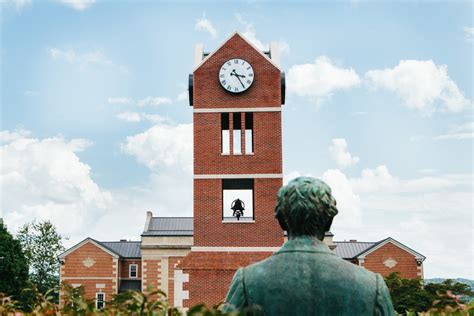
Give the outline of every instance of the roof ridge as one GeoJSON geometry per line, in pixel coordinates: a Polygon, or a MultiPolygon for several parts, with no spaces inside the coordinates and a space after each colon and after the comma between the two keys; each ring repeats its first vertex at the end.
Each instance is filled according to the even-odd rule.
{"type": "Polygon", "coordinates": [[[349,243],[353,244],[358,243],[379,243],[379,241],[374,241],[376,242],[370,241],[332,241],[335,243],[349,243]]]}
{"type": "Polygon", "coordinates": [[[141,243],[141,241],[98,241],[101,243],[141,243]]]}
{"type": "Polygon", "coordinates": [[[191,218],[191,219],[195,217],[191,216],[154,216],[151,218],[191,218]]]}

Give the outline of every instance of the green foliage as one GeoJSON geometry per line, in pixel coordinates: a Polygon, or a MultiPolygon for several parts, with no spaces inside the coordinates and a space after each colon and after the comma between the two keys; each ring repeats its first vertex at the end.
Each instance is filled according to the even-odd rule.
{"type": "Polygon", "coordinates": [[[65,250],[63,243],[63,238],[57,231],[54,225],[49,221],[44,221],[38,223],[34,222],[24,225],[20,230],[17,237],[21,244],[25,253],[29,267],[30,280],[35,286],[38,291],[43,294],[47,293],[49,289],[54,289],[58,287],[59,281],[59,271],[60,263],[57,258],[59,254],[65,250]]]}
{"type": "Polygon", "coordinates": [[[28,295],[22,293],[22,289],[29,287],[28,278],[28,264],[20,243],[18,240],[14,239],[12,235],[8,232],[6,227],[0,220],[0,292],[13,297],[11,298],[24,302],[24,307],[26,308],[28,300],[28,295]]]}
{"type": "MultiPolygon", "coordinates": [[[[166,294],[159,290],[148,289],[143,293],[134,291],[130,291],[116,295],[112,300],[106,303],[105,308],[98,310],[95,306],[95,302],[83,298],[84,291],[83,287],[73,287],[64,283],[62,286],[62,305],[55,304],[55,298],[51,289],[44,294],[33,288],[28,290],[34,297],[30,312],[26,312],[17,301],[0,293],[0,315],[16,316],[27,315],[65,315],[84,316],[101,315],[105,316],[112,315],[153,316],[180,316],[184,315],[181,311],[176,308],[170,307],[166,298],[166,294]]],[[[445,294],[451,299],[450,304],[444,307],[435,307],[440,303],[436,300],[430,309],[425,312],[407,312],[401,314],[409,316],[474,316],[474,301],[469,305],[464,304],[460,301],[460,297],[449,292],[445,294]]],[[[220,304],[207,309],[203,303],[190,308],[185,315],[192,316],[219,316],[223,315],[234,316],[249,316],[264,315],[264,312],[259,308],[254,306],[248,309],[237,312],[230,313],[222,313],[220,304]]]]}
{"type": "Polygon", "coordinates": [[[395,310],[401,314],[413,315],[426,311],[430,311],[433,313],[442,311],[444,312],[448,311],[453,312],[461,309],[465,306],[469,299],[474,294],[468,285],[450,280],[449,279],[439,284],[432,283],[424,285],[422,279],[404,279],[400,277],[398,273],[391,273],[385,280],[390,292],[395,310]]]}
{"type": "Polygon", "coordinates": [[[421,279],[401,279],[398,273],[391,273],[385,280],[390,292],[392,300],[395,310],[399,313],[403,313],[407,311],[414,311],[419,312],[428,310],[431,306],[433,299],[423,288],[423,284],[421,279]]]}

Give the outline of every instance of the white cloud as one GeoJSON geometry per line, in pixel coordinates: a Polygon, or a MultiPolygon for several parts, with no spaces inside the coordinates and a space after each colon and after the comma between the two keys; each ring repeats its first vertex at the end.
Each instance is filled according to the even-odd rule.
{"type": "Polygon", "coordinates": [[[446,65],[437,65],[431,60],[401,60],[397,66],[380,70],[371,70],[367,72],[365,76],[370,86],[376,89],[384,88],[395,93],[401,98],[408,108],[417,110],[426,115],[431,114],[435,109],[436,103],[441,103],[444,109],[454,112],[461,111],[471,103],[463,95],[454,81],[452,81],[448,75],[446,65]]]}
{"type": "Polygon", "coordinates": [[[216,38],[217,36],[217,31],[213,26],[211,21],[205,17],[205,14],[203,14],[203,15],[200,19],[196,20],[195,29],[196,30],[200,31],[204,31],[210,34],[212,38],[216,38]]]}
{"type": "Polygon", "coordinates": [[[121,120],[128,122],[134,122],[149,121],[155,123],[160,123],[169,122],[169,120],[164,118],[159,115],[154,114],[142,113],[127,111],[118,113],[116,117],[121,120]]]}
{"type": "Polygon", "coordinates": [[[435,140],[456,140],[473,139],[474,137],[474,122],[470,122],[451,128],[449,132],[445,134],[435,137],[435,140]]]}
{"type": "Polygon", "coordinates": [[[330,96],[337,91],[351,88],[360,84],[361,80],[355,71],[351,68],[343,68],[333,63],[332,60],[325,56],[320,56],[311,64],[306,64],[294,65],[289,69],[287,81],[288,85],[288,91],[299,96],[312,98],[319,101],[330,96]]]}
{"type": "Polygon", "coordinates": [[[353,156],[351,154],[347,149],[347,141],[343,138],[335,138],[337,139],[332,139],[332,143],[329,148],[329,153],[330,151],[331,156],[340,167],[344,168],[353,165],[357,164],[359,161],[359,157],[353,156]]]}
{"type": "Polygon", "coordinates": [[[165,97],[153,97],[149,96],[145,98],[138,101],[137,100],[137,105],[138,107],[151,106],[157,106],[165,104],[171,104],[172,102],[173,101],[169,98],[165,97]]]}
{"type": "Polygon", "coordinates": [[[121,147],[124,152],[135,157],[137,161],[155,172],[161,168],[166,167],[172,167],[188,171],[192,170],[192,124],[180,124],[176,125],[166,124],[157,124],[144,132],[128,137],[121,147]]]}
{"type": "Polygon", "coordinates": [[[129,104],[133,102],[134,101],[129,98],[123,97],[109,97],[107,100],[108,103],[111,104],[129,104]]]}
{"type": "Polygon", "coordinates": [[[329,169],[322,176],[322,180],[326,182],[332,189],[332,193],[336,200],[339,213],[336,218],[334,228],[337,229],[348,229],[360,226],[361,208],[361,204],[360,197],[354,192],[350,182],[346,175],[341,171],[337,169],[329,169]]]}
{"type": "Polygon", "coordinates": [[[112,201],[110,193],[101,189],[91,177],[90,167],[80,160],[76,153],[86,149],[92,143],[83,139],[75,139],[68,141],[61,137],[40,139],[32,137],[30,132],[23,131],[4,131],[0,133],[2,142],[0,149],[2,159],[1,170],[1,208],[4,214],[5,221],[14,229],[35,219],[49,219],[56,225],[63,234],[74,235],[80,234],[99,217],[103,215],[112,201]]]}
{"type": "Polygon", "coordinates": [[[188,101],[188,95],[189,97],[188,91],[184,91],[177,95],[176,100],[177,102],[188,101]]]}
{"type": "MultiPolygon", "coordinates": [[[[140,100],[136,100],[126,97],[110,97],[107,99],[107,103],[112,104],[128,105],[131,104],[135,105],[139,107],[154,106],[158,106],[168,104],[172,104],[173,100],[167,97],[160,96],[156,97],[148,96],[140,100]]],[[[176,101],[182,101],[183,97],[184,93],[182,93],[177,96],[176,101]]]]}
{"type": "Polygon", "coordinates": [[[15,6],[15,8],[19,11],[31,5],[32,3],[32,1],[30,0],[14,0],[13,2],[15,6]]]}
{"type": "Polygon", "coordinates": [[[466,41],[470,42],[473,41],[474,37],[474,27],[464,27],[464,32],[466,41]]]}
{"type": "MultiPolygon", "coordinates": [[[[261,51],[269,51],[269,43],[264,43],[259,39],[257,37],[256,31],[252,23],[249,22],[244,19],[241,14],[236,14],[236,20],[245,28],[241,34],[257,48],[261,51]]],[[[290,50],[289,44],[285,40],[280,40],[278,43],[281,54],[289,54],[290,50]]]]}
{"type": "Polygon", "coordinates": [[[73,9],[80,11],[82,11],[88,8],[96,2],[96,0],[57,0],[61,3],[73,9]]]}
{"type": "Polygon", "coordinates": [[[79,65],[80,69],[83,70],[96,66],[109,67],[113,67],[118,69],[123,72],[127,72],[126,67],[116,64],[111,60],[104,55],[101,51],[95,51],[83,53],[79,53],[71,49],[67,50],[63,50],[58,48],[49,48],[49,54],[52,59],[64,61],[68,63],[73,64],[79,65]]]}
{"type": "MultiPolygon", "coordinates": [[[[327,170],[321,178],[331,186],[340,212],[335,218],[331,231],[335,234],[335,240],[356,239],[360,241],[377,241],[390,236],[428,257],[424,265],[425,277],[473,277],[470,267],[472,260],[472,216],[473,208],[472,204],[473,174],[444,174],[403,179],[393,176],[385,165],[376,168],[363,170],[358,177],[347,177],[340,169],[327,170]],[[452,244],[452,240],[461,240],[466,242],[452,244]],[[450,257],[449,263],[445,260],[446,256],[450,257]]],[[[292,171],[286,178],[300,175],[299,171],[292,171]]]]}

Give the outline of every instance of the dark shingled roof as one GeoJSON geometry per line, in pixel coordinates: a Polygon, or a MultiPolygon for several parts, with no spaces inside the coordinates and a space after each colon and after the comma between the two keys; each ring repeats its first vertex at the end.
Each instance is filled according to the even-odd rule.
{"type": "Polygon", "coordinates": [[[356,257],[363,252],[368,249],[379,243],[380,242],[350,242],[352,241],[346,242],[347,241],[341,242],[336,241],[333,243],[337,246],[334,250],[337,255],[342,258],[347,259],[355,258],[356,257]]]}
{"type": "Polygon", "coordinates": [[[143,232],[142,236],[193,236],[193,217],[152,217],[147,230],[143,232]]]}
{"type": "Polygon", "coordinates": [[[126,258],[139,258],[141,257],[141,253],[140,248],[141,242],[139,241],[114,241],[112,242],[98,242],[102,245],[107,248],[116,253],[121,257],[126,258]]]}

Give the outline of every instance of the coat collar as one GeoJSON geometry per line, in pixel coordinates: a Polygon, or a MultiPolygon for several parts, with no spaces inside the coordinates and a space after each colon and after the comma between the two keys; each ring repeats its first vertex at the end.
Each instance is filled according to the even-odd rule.
{"type": "Polygon", "coordinates": [[[289,240],[283,245],[281,249],[276,252],[275,254],[290,252],[302,252],[323,253],[335,255],[328,247],[327,245],[320,241],[316,238],[309,236],[300,236],[289,240]]]}

